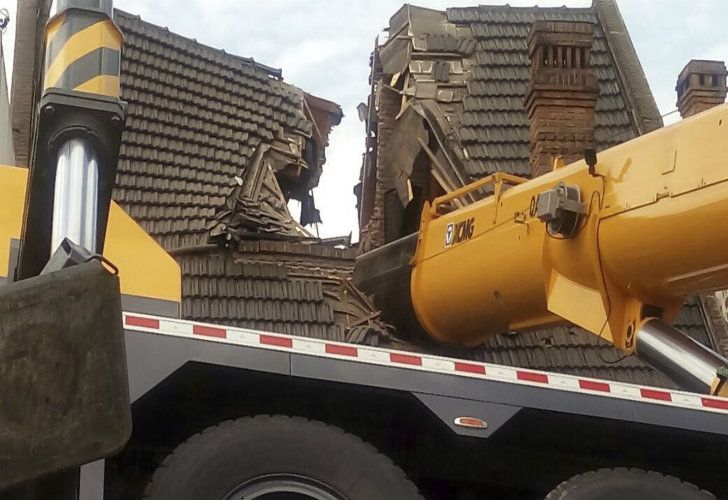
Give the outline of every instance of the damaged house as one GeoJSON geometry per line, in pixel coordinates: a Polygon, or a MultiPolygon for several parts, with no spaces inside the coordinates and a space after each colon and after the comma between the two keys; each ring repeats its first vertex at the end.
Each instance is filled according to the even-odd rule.
{"type": "MultiPolygon", "coordinates": [[[[603,150],[659,128],[663,123],[615,0],[595,0],[589,8],[515,8],[508,6],[480,6],[439,11],[405,5],[390,19],[387,41],[376,46],[371,61],[371,94],[367,105],[360,106],[360,114],[366,121],[367,145],[360,183],[357,188],[361,234],[360,251],[365,253],[417,231],[423,204],[497,171],[531,178],[550,170],[554,156],[562,156],[566,164],[581,159],[587,147],[603,150]],[[532,64],[534,57],[544,64],[532,64]]],[[[622,358],[616,350],[580,328],[562,327],[498,336],[467,356],[491,362],[636,383],[670,386],[670,382],[634,357],[622,358]]],[[[707,322],[699,300],[692,299],[677,318],[676,326],[706,344],[717,348],[719,331],[707,322]]]]}
{"type": "Polygon", "coordinates": [[[371,312],[366,300],[348,284],[347,276],[353,264],[353,251],[322,242],[304,229],[307,224],[321,222],[311,194],[323,170],[329,133],[340,121],[343,113],[337,104],[309,94],[283,81],[281,71],[205,46],[118,10],[114,16],[125,35],[122,81],[123,98],[130,103],[114,196],[118,203],[179,262],[183,273],[182,317],[310,337],[344,340],[349,327],[366,324],[371,312]],[[291,198],[301,202],[301,220],[295,221],[286,206],[291,198]]]}
{"type": "MultiPolygon", "coordinates": [[[[152,312],[146,303],[143,311],[275,332],[338,340],[362,333],[374,313],[367,300],[348,283],[355,255],[345,239],[322,241],[304,227],[321,221],[311,193],[323,171],[329,133],[342,119],[342,110],[337,104],[307,93],[284,81],[280,70],[206,46],[119,10],[114,16],[125,37],[121,71],[122,97],[128,104],[127,122],[122,141],[114,200],[179,263],[183,274],[181,312],[174,304],[157,304],[152,312]],[[296,221],[287,208],[290,200],[301,201],[301,219],[296,221]]],[[[15,140],[20,162],[27,161],[29,123],[33,115],[28,86],[14,86],[15,140]]],[[[18,63],[33,60],[37,38],[20,39],[14,77],[30,82],[31,65],[18,63]]],[[[28,33],[45,22],[30,8],[19,13],[19,23],[26,23],[28,33]]],[[[40,1],[38,11],[47,13],[50,2],[40,1]]],[[[126,310],[136,310],[138,304],[125,304],[126,310]]]]}

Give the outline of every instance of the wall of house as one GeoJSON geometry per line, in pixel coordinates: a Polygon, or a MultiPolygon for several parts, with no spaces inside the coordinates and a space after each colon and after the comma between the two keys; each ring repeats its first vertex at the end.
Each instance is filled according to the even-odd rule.
{"type": "Polygon", "coordinates": [[[2,42],[2,38],[0,35],[0,164],[9,165],[15,165],[15,157],[13,147],[11,122],[10,111],[9,98],[2,42]]]}
{"type": "Polygon", "coordinates": [[[28,161],[32,131],[35,118],[35,105],[38,98],[37,92],[40,84],[40,78],[43,54],[44,28],[49,16],[52,0],[25,0],[18,3],[18,7],[14,21],[15,31],[14,61],[12,70],[11,111],[14,146],[16,161],[19,165],[27,165],[28,161]]]}
{"type": "MultiPolygon", "coordinates": [[[[377,156],[378,162],[376,166],[376,185],[373,206],[369,221],[360,230],[360,252],[363,253],[381,246],[387,242],[386,234],[387,230],[387,197],[391,198],[394,189],[394,185],[389,173],[392,170],[380,162],[385,155],[383,150],[389,146],[392,133],[401,104],[401,98],[398,93],[381,85],[377,94],[377,156]]],[[[390,226],[394,221],[390,219],[390,226]]]]}

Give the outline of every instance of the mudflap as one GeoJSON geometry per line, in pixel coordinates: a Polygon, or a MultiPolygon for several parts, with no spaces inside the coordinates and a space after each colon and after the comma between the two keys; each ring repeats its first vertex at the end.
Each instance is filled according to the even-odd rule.
{"type": "Polygon", "coordinates": [[[125,445],[131,433],[131,421],[119,280],[96,260],[0,287],[0,490],[43,475],[112,455],[125,445]]]}

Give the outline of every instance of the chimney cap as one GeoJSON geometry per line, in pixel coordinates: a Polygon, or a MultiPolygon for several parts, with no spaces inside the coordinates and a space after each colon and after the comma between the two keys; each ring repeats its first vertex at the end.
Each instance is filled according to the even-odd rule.
{"type": "Polygon", "coordinates": [[[726,86],[725,78],[728,77],[728,71],[723,61],[707,60],[699,60],[695,59],[688,62],[679,75],[677,81],[676,89],[679,93],[683,93],[689,88],[695,87],[699,85],[699,80],[691,79],[691,75],[705,75],[716,76],[720,78],[722,83],[721,88],[726,86]]]}
{"type": "Polygon", "coordinates": [[[532,25],[528,34],[527,43],[530,51],[533,52],[538,45],[555,45],[590,48],[592,46],[595,27],[593,23],[577,21],[535,21],[532,25]]]}
{"type": "Polygon", "coordinates": [[[533,23],[530,32],[532,33],[540,31],[559,33],[569,33],[594,34],[594,24],[590,22],[580,21],[554,21],[538,20],[533,23]]]}
{"type": "Polygon", "coordinates": [[[723,103],[728,92],[727,83],[728,71],[723,61],[700,60],[691,60],[681,72],[678,78],[676,88],[678,99],[677,105],[684,118],[723,103]]]}
{"type": "Polygon", "coordinates": [[[693,59],[687,63],[679,75],[678,82],[683,81],[693,74],[699,74],[723,76],[728,76],[728,71],[724,62],[723,61],[709,60],[703,60],[693,59]]]}

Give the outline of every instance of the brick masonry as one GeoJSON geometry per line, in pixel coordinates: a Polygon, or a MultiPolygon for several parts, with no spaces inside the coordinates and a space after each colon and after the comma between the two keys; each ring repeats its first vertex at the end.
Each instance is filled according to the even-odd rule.
{"type": "Polygon", "coordinates": [[[372,214],[367,224],[361,229],[359,250],[363,253],[381,246],[385,244],[385,198],[386,194],[395,188],[389,173],[391,169],[386,165],[381,164],[381,159],[386,155],[382,154],[383,150],[388,147],[397,115],[401,105],[401,98],[398,93],[380,84],[377,96],[377,155],[376,184],[372,214]]]}
{"type": "Polygon", "coordinates": [[[599,96],[600,87],[590,63],[594,27],[591,23],[575,22],[558,22],[540,21],[533,24],[528,36],[529,56],[531,60],[531,79],[525,103],[529,118],[530,132],[530,164],[532,177],[546,173],[552,169],[554,159],[559,156],[568,164],[583,158],[584,151],[596,145],[594,133],[596,103],[599,96]]]}

